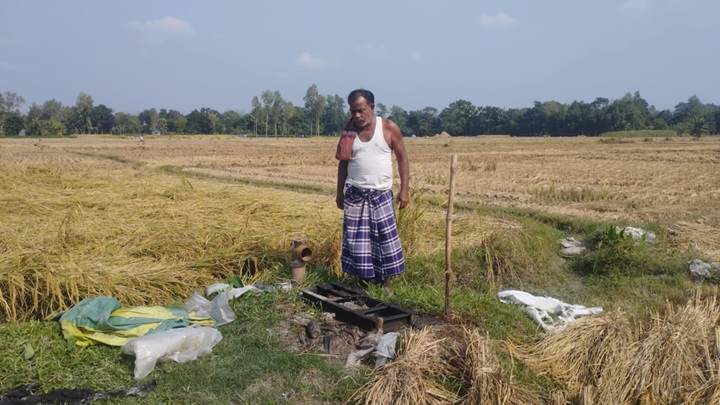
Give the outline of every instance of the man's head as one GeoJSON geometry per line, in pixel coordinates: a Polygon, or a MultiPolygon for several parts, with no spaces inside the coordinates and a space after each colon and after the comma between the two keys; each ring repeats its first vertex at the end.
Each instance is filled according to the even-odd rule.
{"type": "Polygon", "coordinates": [[[364,89],[358,89],[351,92],[348,97],[348,103],[350,107],[351,116],[355,126],[362,128],[370,124],[370,120],[374,115],[374,96],[372,92],[364,89]]]}

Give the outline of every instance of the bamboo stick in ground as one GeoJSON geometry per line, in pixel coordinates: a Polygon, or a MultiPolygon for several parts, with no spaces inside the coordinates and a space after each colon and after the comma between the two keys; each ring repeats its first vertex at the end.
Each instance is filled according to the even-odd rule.
{"type": "Polygon", "coordinates": [[[455,174],[457,166],[457,155],[453,154],[451,157],[450,176],[450,183],[446,225],[446,234],[445,255],[446,259],[445,282],[445,316],[448,316],[450,311],[450,280],[452,271],[451,270],[451,235],[453,216],[455,184],[455,174]]]}

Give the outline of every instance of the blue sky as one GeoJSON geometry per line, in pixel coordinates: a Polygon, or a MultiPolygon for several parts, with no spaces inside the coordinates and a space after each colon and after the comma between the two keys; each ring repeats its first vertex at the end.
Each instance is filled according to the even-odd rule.
{"type": "Polygon", "coordinates": [[[116,111],[137,113],[150,107],[176,109],[188,114],[194,108],[249,111],[252,97],[267,89],[279,91],[285,99],[301,105],[306,90],[314,82],[321,93],[345,95],[358,86],[375,92],[377,102],[413,110],[431,106],[440,109],[461,98],[480,106],[527,107],[534,101],[591,102],[597,97],[616,99],[636,90],[657,109],[668,109],[696,94],[704,103],[720,104],[720,51],[720,0],[395,0],[351,2],[337,0],[173,1],[131,0],[116,1],[78,0],[1,0],[0,5],[0,92],[11,91],[26,98],[25,111],[31,102],[41,103],[52,98],[71,106],[81,91],[116,111]]]}

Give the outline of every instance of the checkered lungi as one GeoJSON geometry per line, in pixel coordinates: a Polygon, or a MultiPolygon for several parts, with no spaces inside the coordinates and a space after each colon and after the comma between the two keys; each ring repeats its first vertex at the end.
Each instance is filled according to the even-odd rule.
{"type": "Polygon", "coordinates": [[[343,272],[367,279],[373,278],[381,281],[389,277],[403,273],[405,269],[403,254],[396,226],[392,190],[382,190],[362,189],[350,186],[346,190],[344,198],[344,215],[341,264],[343,272]]]}

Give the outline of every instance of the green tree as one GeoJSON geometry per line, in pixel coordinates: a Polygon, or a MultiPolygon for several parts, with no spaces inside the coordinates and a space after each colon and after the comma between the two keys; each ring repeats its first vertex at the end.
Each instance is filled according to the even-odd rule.
{"type": "Polygon", "coordinates": [[[26,120],[25,128],[27,131],[27,135],[32,136],[48,137],[49,136],[60,136],[64,134],[66,129],[64,125],[61,122],[52,120],[43,120],[28,118],[26,120]]]}
{"type": "Polygon", "coordinates": [[[376,106],[375,110],[375,114],[381,117],[386,118],[388,117],[389,111],[386,105],[382,103],[377,103],[376,106]]]}
{"type": "Polygon", "coordinates": [[[185,133],[192,134],[208,134],[212,133],[211,121],[208,114],[205,114],[198,110],[194,110],[186,116],[187,121],[187,125],[185,129],[185,133]]]}
{"type": "Polygon", "coordinates": [[[703,104],[695,94],[689,98],[687,102],[682,102],[677,104],[674,109],[673,119],[675,124],[677,124],[690,121],[697,117],[704,115],[705,109],[703,104]]]}
{"type": "Polygon", "coordinates": [[[114,126],[112,132],[114,134],[135,134],[142,133],[142,124],[138,116],[121,112],[119,112],[114,115],[114,126]]]}
{"type": "Polygon", "coordinates": [[[26,118],[29,120],[39,120],[41,119],[42,111],[41,107],[34,102],[30,105],[26,118]]]}
{"type": "Polygon", "coordinates": [[[295,107],[293,116],[289,122],[290,132],[297,135],[304,135],[308,133],[308,130],[311,126],[309,114],[305,108],[301,107],[295,107]]]}
{"type": "Polygon", "coordinates": [[[440,122],[437,109],[433,107],[425,107],[423,110],[411,111],[408,114],[408,118],[407,125],[412,132],[420,136],[428,136],[440,132],[440,122]]]}
{"type": "MultiPolygon", "coordinates": [[[[16,120],[18,118],[12,115],[15,114],[20,114],[19,107],[26,102],[22,97],[12,92],[7,91],[4,93],[0,93],[0,133],[10,134],[16,130],[18,124],[16,120]],[[13,122],[6,123],[10,126],[5,128],[6,120],[10,120],[13,122]]],[[[24,121],[22,125],[24,128],[24,121]]]]}
{"type": "Polygon", "coordinates": [[[232,110],[228,110],[222,113],[220,117],[223,124],[226,132],[236,134],[244,132],[241,128],[242,122],[242,117],[239,112],[232,110]]]}
{"type": "Polygon", "coordinates": [[[699,137],[703,135],[709,133],[709,129],[708,125],[703,117],[698,115],[690,119],[690,134],[695,137],[699,137]]]}
{"type": "Polygon", "coordinates": [[[319,94],[318,88],[316,84],[312,84],[307,90],[304,99],[306,111],[307,110],[311,120],[311,124],[310,133],[316,135],[320,135],[321,131],[320,126],[320,121],[327,104],[325,97],[319,94]]]}
{"type": "Polygon", "coordinates": [[[15,93],[7,91],[0,95],[0,112],[7,113],[15,112],[19,113],[19,108],[25,103],[25,99],[15,93]]]}
{"type": "Polygon", "coordinates": [[[254,129],[254,133],[257,137],[258,131],[258,125],[261,121],[261,120],[265,115],[262,105],[259,100],[258,96],[254,96],[251,102],[252,111],[250,113],[253,124],[254,129]]]}
{"type": "MultiPolygon", "coordinates": [[[[182,133],[183,131],[177,128],[177,125],[180,121],[185,119],[183,115],[180,111],[172,109],[168,110],[162,108],[158,113],[158,125],[161,133],[182,133]],[[166,132],[163,132],[163,124],[159,121],[162,119],[166,120],[166,132]]],[[[150,118],[148,115],[148,121],[150,118]]]]}
{"type": "Polygon", "coordinates": [[[282,97],[279,91],[275,91],[273,94],[272,101],[270,107],[270,114],[273,125],[274,136],[277,137],[278,133],[278,125],[281,124],[281,120],[283,116],[283,111],[287,103],[282,97]]]}
{"type": "Polygon", "coordinates": [[[188,121],[186,117],[185,116],[181,116],[174,120],[175,133],[180,134],[184,134],[187,126],[188,121]]]}
{"type": "Polygon", "coordinates": [[[158,120],[160,117],[158,112],[155,107],[148,109],[141,112],[138,116],[143,128],[143,133],[151,133],[157,129],[158,124],[158,120]]]}
{"type": "Polygon", "coordinates": [[[169,131],[169,123],[167,119],[165,118],[158,118],[157,128],[158,132],[162,135],[167,134],[169,131]]]}
{"type": "Polygon", "coordinates": [[[295,134],[292,127],[292,123],[296,113],[296,108],[292,102],[288,102],[283,109],[282,122],[282,132],[285,134],[295,134]]]}
{"type": "Polygon", "coordinates": [[[322,126],[324,130],[323,133],[327,134],[334,133],[340,133],[348,116],[348,114],[345,108],[345,101],[340,95],[326,95],[326,104],[321,121],[322,126]]]}
{"type": "Polygon", "coordinates": [[[209,121],[210,129],[210,133],[215,134],[222,134],[226,132],[226,128],[219,115],[210,112],[207,116],[209,121]]]}
{"type": "Polygon", "coordinates": [[[652,123],[652,128],[656,130],[664,130],[671,129],[671,124],[673,121],[673,117],[672,113],[668,110],[657,111],[654,117],[652,123]]]}
{"type": "Polygon", "coordinates": [[[390,109],[390,115],[388,118],[390,119],[398,125],[402,133],[407,134],[411,132],[410,127],[409,129],[407,125],[408,119],[408,115],[407,111],[397,105],[393,105],[390,109]]]}
{"type": "Polygon", "coordinates": [[[263,104],[262,111],[264,115],[264,133],[266,137],[268,136],[270,124],[270,119],[272,107],[275,99],[275,94],[270,90],[265,90],[261,95],[261,99],[263,104]]]}
{"type": "Polygon", "coordinates": [[[478,134],[508,134],[511,132],[510,127],[510,118],[508,112],[502,108],[487,106],[485,107],[478,107],[477,117],[473,126],[478,134]]]}
{"type": "Polygon", "coordinates": [[[62,103],[54,99],[43,102],[41,109],[41,113],[39,119],[48,120],[61,121],[63,113],[63,107],[62,103]]]}
{"type": "Polygon", "coordinates": [[[107,107],[103,104],[100,104],[92,109],[91,118],[95,132],[102,134],[107,134],[111,133],[115,123],[114,122],[115,118],[111,109],[107,107]]]}
{"type": "Polygon", "coordinates": [[[638,91],[633,95],[628,93],[620,99],[614,101],[608,108],[608,112],[611,124],[610,131],[636,130],[647,129],[651,124],[649,105],[640,95],[638,91]]]}
{"type": "Polygon", "coordinates": [[[93,127],[91,118],[94,106],[94,101],[92,97],[85,93],[82,92],[77,96],[75,108],[75,122],[78,133],[88,134],[93,132],[93,127]]]}
{"type": "Polygon", "coordinates": [[[470,102],[466,100],[457,100],[444,109],[439,115],[440,126],[449,133],[455,135],[475,135],[475,129],[473,124],[477,118],[478,112],[477,108],[470,102]]]}
{"type": "Polygon", "coordinates": [[[18,112],[13,111],[4,114],[4,119],[2,128],[6,136],[15,136],[19,135],[21,131],[25,128],[25,121],[22,115],[18,112]]]}

